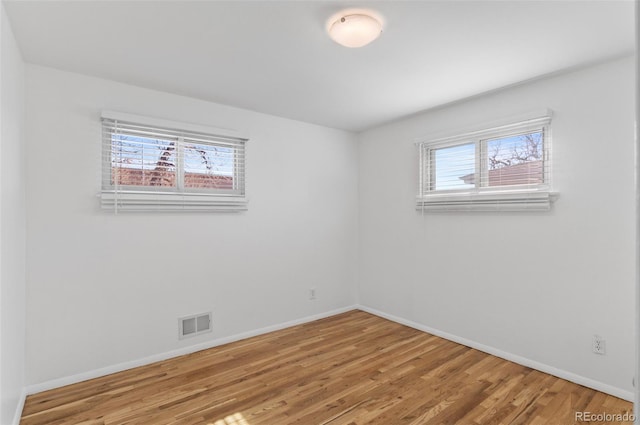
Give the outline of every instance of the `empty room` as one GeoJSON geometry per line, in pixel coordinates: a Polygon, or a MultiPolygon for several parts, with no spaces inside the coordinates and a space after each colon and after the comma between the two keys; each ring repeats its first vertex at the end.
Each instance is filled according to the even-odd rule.
{"type": "Polygon", "coordinates": [[[638,108],[638,4],[632,0],[242,1],[0,0],[0,425],[206,425],[637,424],[638,316],[637,136],[638,108]]]}

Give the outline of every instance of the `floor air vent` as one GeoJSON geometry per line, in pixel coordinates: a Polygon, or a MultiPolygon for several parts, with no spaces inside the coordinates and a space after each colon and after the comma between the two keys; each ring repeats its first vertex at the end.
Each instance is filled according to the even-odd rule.
{"type": "Polygon", "coordinates": [[[179,339],[190,337],[211,331],[211,312],[178,318],[179,330],[179,339]]]}

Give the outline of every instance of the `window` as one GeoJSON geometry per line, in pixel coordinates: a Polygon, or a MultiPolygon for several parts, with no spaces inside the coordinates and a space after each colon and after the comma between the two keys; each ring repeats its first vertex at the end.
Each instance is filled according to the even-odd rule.
{"type": "Polygon", "coordinates": [[[550,151],[549,130],[551,115],[547,110],[544,115],[510,124],[451,137],[429,141],[419,142],[420,154],[420,188],[417,204],[418,209],[427,210],[548,210],[555,196],[550,189],[550,151]]]}
{"type": "Polygon", "coordinates": [[[248,139],[227,135],[221,135],[222,131],[205,129],[198,126],[163,121],[157,126],[158,120],[115,113],[103,113],[103,179],[101,199],[103,208],[118,210],[186,210],[237,211],[246,209],[245,188],[245,144],[248,139]]]}

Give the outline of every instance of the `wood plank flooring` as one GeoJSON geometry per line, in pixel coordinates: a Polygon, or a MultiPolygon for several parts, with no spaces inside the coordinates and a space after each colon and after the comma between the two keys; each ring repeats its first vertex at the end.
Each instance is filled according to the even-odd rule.
{"type": "MultiPolygon", "coordinates": [[[[351,312],[142,367],[29,396],[24,407],[21,425],[79,425],[143,424],[270,425],[441,424],[477,425],[501,424],[564,425],[586,422],[575,421],[575,412],[619,414],[632,411],[631,403],[483,353],[473,349],[358,311],[351,312]]],[[[624,423],[608,421],[588,424],[624,423]]]]}

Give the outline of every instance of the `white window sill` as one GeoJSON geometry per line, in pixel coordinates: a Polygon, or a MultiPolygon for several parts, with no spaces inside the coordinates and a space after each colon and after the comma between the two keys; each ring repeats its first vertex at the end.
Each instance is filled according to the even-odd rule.
{"type": "Polygon", "coordinates": [[[149,192],[139,191],[125,191],[103,190],[99,195],[102,208],[115,211],[182,211],[237,212],[247,210],[247,200],[244,196],[233,195],[202,193],[149,192]]]}
{"type": "Polygon", "coordinates": [[[488,192],[440,193],[433,193],[417,198],[416,209],[422,211],[547,211],[551,209],[551,206],[558,196],[557,193],[546,191],[486,191],[488,192]]]}

